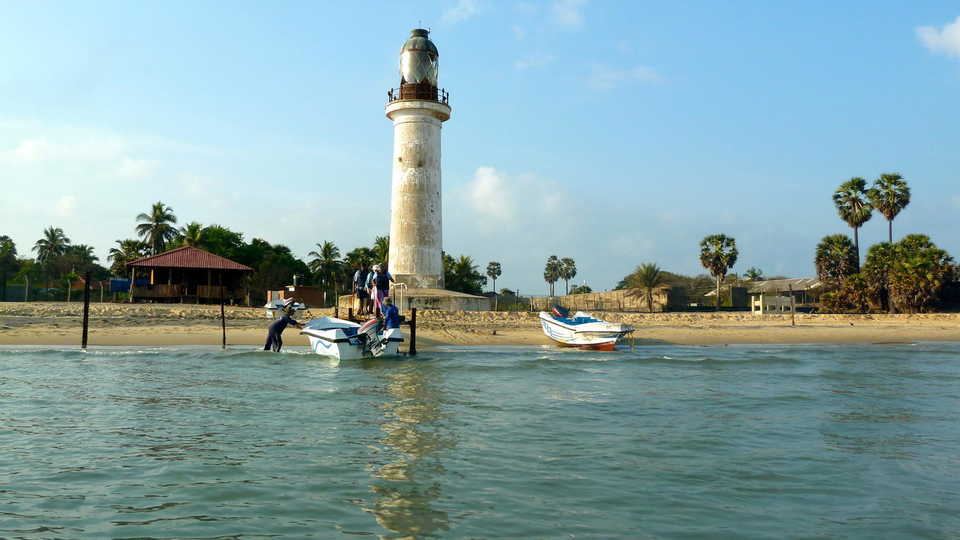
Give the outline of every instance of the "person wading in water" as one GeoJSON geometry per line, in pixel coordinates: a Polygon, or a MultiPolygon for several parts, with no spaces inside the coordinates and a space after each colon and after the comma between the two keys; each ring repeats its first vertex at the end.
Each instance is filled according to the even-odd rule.
{"type": "Polygon", "coordinates": [[[288,325],[292,325],[298,328],[303,328],[303,325],[292,318],[294,299],[290,298],[284,301],[282,311],[282,316],[278,319],[269,325],[267,339],[264,348],[265,352],[271,350],[278,353],[282,347],[282,333],[288,325]]]}

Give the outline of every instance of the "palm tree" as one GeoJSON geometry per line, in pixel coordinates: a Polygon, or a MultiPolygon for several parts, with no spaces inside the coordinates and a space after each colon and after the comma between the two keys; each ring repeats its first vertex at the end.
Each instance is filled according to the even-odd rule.
{"type": "Polygon", "coordinates": [[[554,284],[560,279],[561,271],[561,263],[559,259],[556,255],[551,255],[547,260],[544,271],[544,278],[549,286],[549,293],[551,297],[554,296],[554,284]]]}
{"type": "Polygon", "coordinates": [[[17,271],[19,265],[17,259],[17,252],[15,242],[8,236],[4,235],[0,235],[0,301],[6,300],[6,284],[9,273],[17,271]]]}
{"type": "Polygon", "coordinates": [[[763,277],[763,272],[761,269],[754,267],[749,267],[744,273],[745,278],[750,281],[755,281],[762,280],[764,276],[763,277]]]}
{"type": "Polygon", "coordinates": [[[179,236],[180,234],[182,244],[186,246],[198,247],[202,244],[204,235],[204,228],[201,223],[194,221],[179,229],[179,236]]]}
{"type": "Polygon", "coordinates": [[[390,238],[389,236],[377,236],[374,241],[374,245],[371,249],[375,256],[378,263],[387,263],[389,258],[390,238]]]}
{"type": "Polygon", "coordinates": [[[82,275],[93,267],[99,259],[94,253],[94,247],[83,244],[68,246],[65,255],[74,271],[80,275],[82,275]]]}
{"type": "Polygon", "coordinates": [[[728,270],[735,265],[738,255],[735,239],[722,234],[715,234],[704,238],[700,244],[700,262],[716,280],[716,308],[719,309],[720,303],[720,284],[726,276],[728,270]]]}
{"type": "Polygon", "coordinates": [[[125,272],[126,264],[135,260],[141,258],[147,254],[149,247],[143,242],[136,239],[127,239],[125,240],[116,240],[117,247],[111,248],[108,255],[108,260],[113,261],[110,269],[113,275],[118,276],[122,276],[125,272]]]}
{"type": "Polygon", "coordinates": [[[892,244],[892,220],[910,203],[910,188],[899,173],[884,173],[874,182],[873,186],[866,192],[871,203],[888,221],[888,242],[892,244]]]}
{"type": "Polygon", "coordinates": [[[560,268],[559,275],[565,282],[565,294],[569,294],[569,280],[573,279],[577,274],[576,263],[572,258],[566,257],[560,260],[560,268]]]}
{"type": "Polygon", "coordinates": [[[62,229],[51,226],[43,231],[44,236],[34,244],[33,251],[37,251],[37,262],[44,264],[51,262],[57,257],[64,255],[68,246],[70,245],[70,239],[66,237],[62,229]]]}
{"type": "Polygon", "coordinates": [[[162,252],[167,243],[177,238],[179,234],[174,225],[178,221],[172,209],[159,201],[153,205],[149,214],[143,212],[137,216],[136,220],[143,223],[136,226],[137,235],[145,239],[152,251],[153,256],[162,252]]]}
{"type": "Polygon", "coordinates": [[[338,294],[338,276],[342,266],[340,259],[341,254],[339,249],[332,241],[325,241],[316,244],[320,251],[312,251],[308,253],[308,257],[313,257],[308,266],[317,276],[322,285],[328,287],[332,286],[335,299],[338,294]]]}
{"type": "Polygon", "coordinates": [[[858,229],[872,217],[873,207],[867,198],[866,181],[859,177],[854,177],[840,185],[833,195],[833,200],[841,219],[847,223],[854,231],[854,246],[857,254],[857,258],[859,262],[859,248],[858,229]]]}
{"type": "Polygon", "coordinates": [[[486,271],[486,276],[492,280],[493,284],[494,297],[495,303],[494,310],[497,310],[498,305],[498,296],[496,292],[496,279],[502,275],[501,263],[493,261],[495,262],[489,262],[486,271]]]}
{"type": "Polygon", "coordinates": [[[653,292],[656,288],[665,283],[666,276],[660,268],[654,263],[645,263],[637,267],[634,273],[627,277],[627,285],[631,290],[629,294],[632,296],[638,296],[643,295],[646,300],[649,313],[653,311],[653,292]]]}
{"type": "Polygon", "coordinates": [[[855,246],[848,236],[841,234],[825,236],[818,245],[815,254],[815,265],[819,279],[826,281],[840,282],[850,275],[856,273],[858,266],[855,246]]]}

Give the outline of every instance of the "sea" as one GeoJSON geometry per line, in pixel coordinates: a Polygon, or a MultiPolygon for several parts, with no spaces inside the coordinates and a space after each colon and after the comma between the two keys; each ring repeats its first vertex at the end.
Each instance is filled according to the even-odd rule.
{"type": "Polygon", "coordinates": [[[0,349],[0,538],[218,538],[556,539],[681,538],[960,538],[960,343],[861,345],[638,346],[611,352],[587,352],[538,347],[447,347],[400,360],[375,360],[338,364],[293,347],[276,354],[247,348],[7,347],[0,349]]]}

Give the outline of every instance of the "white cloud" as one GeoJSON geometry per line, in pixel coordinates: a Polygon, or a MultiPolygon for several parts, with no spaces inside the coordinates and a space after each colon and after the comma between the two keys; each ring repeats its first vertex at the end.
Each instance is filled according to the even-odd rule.
{"type": "Polygon", "coordinates": [[[475,172],[473,179],[467,183],[463,191],[463,198],[481,225],[487,224],[498,229],[525,224],[530,220],[537,222],[548,221],[567,212],[569,206],[567,192],[554,182],[531,174],[509,175],[492,167],[478,167],[475,172]]]}
{"type": "Polygon", "coordinates": [[[585,19],[582,10],[586,5],[588,0],[555,0],[551,7],[553,21],[560,26],[571,28],[578,28],[583,25],[585,19]]]}
{"type": "Polygon", "coordinates": [[[55,205],[55,214],[60,217],[67,218],[73,216],[77,205],[76,197],[72,195],[65,195],[58,199],[55,205]]]}
{"type": "Polygon", "coordinates": [[[516,69],[521,70],[543,67],[551,63],[555,60],[555,56],[539,53],[535,53],[526,56],[516,61],[514,65],[516,69]]]}
{"type": "Polygon", "coordinates": [[[923,44],[934,53],[944,54],[949,57],[953,57],[960,58],[960,15],[951,23],[947,23],[941,29],[933,26],[924,26],[916,28],[917,35],[923,44]]]}
{"type": "Polygon", "coordinates": [[[441,17],[441,23],[446,24],[455,24],[470,19],[479,13],[480,7],[478,0],[459,0],[457,4],[445,11],[441,17]]]}
{"type": "Polygon", "coordinates": [[[591,88],[603,90],[611,89],[626,84],[638,82],[641,83],[654,83],[661,82],[662,78],[657,71],[650,67],[641,65],[625,68],[615,67],[603,64],[594,64],[591,69],[591,73],[588,79],[588,84],[591,88]]]}

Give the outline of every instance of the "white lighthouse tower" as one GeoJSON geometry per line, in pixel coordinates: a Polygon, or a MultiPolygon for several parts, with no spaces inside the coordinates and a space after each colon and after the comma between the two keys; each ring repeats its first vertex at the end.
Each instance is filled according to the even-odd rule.
{"type": "Polygon", "coordinates": [[[385,115],[393,121],[394,129],[389,266],[390,271],[396,280],[414,289],[443,289],[441,182],[441,124],[450,118],[451,112],[446,91],[438,88],[438,50],[428,36],[429,31],[415,28],[400,50],[400,87],[389,91],[385,115]]]}

